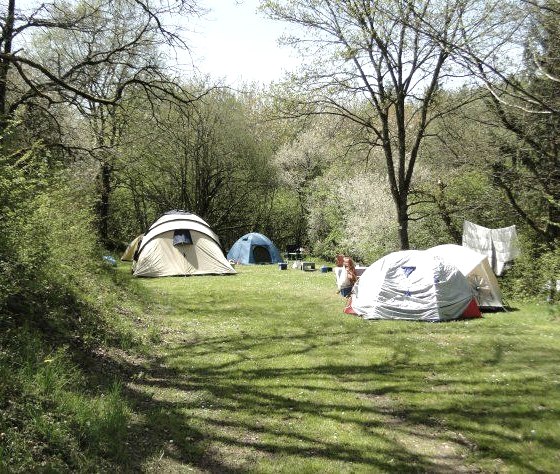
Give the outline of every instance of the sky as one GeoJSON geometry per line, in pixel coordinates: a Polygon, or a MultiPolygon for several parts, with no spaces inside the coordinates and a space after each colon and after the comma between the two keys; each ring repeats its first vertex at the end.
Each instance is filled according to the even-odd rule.
{"type": "Polygon", "coordinates": [[[213,79],[222,79],[230,85],[238,85],[255,82],[265,84],[281,78],[284,71],[295,69],[298,63],[296,53],[286,46],[278,46],[277,41],[287,27],[281,23],[268,19],[261,13],[257,13],[258,0],[206,0],[201,4],[212,10],[201,19],[188,26],[191,31],[188,36],[191,47],[192,60],[201,73],[209,74],[213,79]]]}
{"type": "MultiPolygon", "coordinates": [[[[221,80],[232,86],[255,82],[265,84],[281,78],[285,70],[294,70],[299,62],[294,51],[288,47],[278,46],[278,39],[289,28],[286,24],[268,19],[261,13],[257,12],[259,0],[197,0],[196,4],[209,11],[199,19],[190,16],[186,22],[179,20],[182,28],[186,29],[186,40],[190,48],[190,56],[185,53],[177,52],[177,61],[187,70],[192,70],[193,63],[199,74],[208,74],[215,80],[221,80]]],[[[42,3],[40,0],[17,0],[18,8],[28,9],[42,3]]]]}

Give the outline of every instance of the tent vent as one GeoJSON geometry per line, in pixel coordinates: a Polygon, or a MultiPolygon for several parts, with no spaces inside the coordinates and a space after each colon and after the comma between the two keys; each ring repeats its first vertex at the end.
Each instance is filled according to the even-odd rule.
{"type": "Polygon", "coordinates": [[[174,231],[173,241],[173,245],[175,246],[182,245],[192,245],[193,243],[191,235],[189,230],[181,229],[179,229],[174,231]]]}

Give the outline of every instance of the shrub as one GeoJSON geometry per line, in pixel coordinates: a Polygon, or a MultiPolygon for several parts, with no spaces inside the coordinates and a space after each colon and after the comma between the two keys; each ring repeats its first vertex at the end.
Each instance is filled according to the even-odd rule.
{"type": "Polygon", "coordinates": [[[344,177],[344,182],[333,176],[326,176],[316,182],[316,192],[313,196],[309,222],[309,238],[312,243],[314,253],[330,261],[337,252],[351,255],[355,260],[367,263],[371,263],[383,255],[398,248],[395,210],[393,201],[387,190],[385,179],[379,174],[370,173],[344,177]]]}
{"type": "Polygon", "coordinates": [[[537,298],[551,302],[558,301],[559,298],[556,289],[557,282],[560,275],[560,248],[557,244],[553,249],[549,246],[536,245],[529,242],[522,241],[521,245],[522,249],[521,255],[516,259],[512,267],[504,276],[502,286],[508,294],[509,297],[520,299],[530,299],[537,298]]]}

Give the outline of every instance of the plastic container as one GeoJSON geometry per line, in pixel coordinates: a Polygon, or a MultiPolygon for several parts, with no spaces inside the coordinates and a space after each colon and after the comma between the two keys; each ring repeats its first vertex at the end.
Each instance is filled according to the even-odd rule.
{"type": "Polygon", "coordinates": [[[280,270],[287,270],[287,263],[281,262],[277,264],[279,265],[278,266],[280,270]]]}

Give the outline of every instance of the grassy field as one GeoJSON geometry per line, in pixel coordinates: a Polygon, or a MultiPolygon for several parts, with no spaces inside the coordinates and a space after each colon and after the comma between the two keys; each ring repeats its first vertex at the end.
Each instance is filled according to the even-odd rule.
{"type": "MultiPolygon", "coordinates": [[[[129,470],[149,472],[501,472],[557,472],[560,461],[560,319],[557,309],[546,305],[520,306],[509,312],[488,314],[482,319],[437,324],[387,321],[366,321],[342,313],[343,299],[336,295],[333,274],[317,272],[281,271],[275,266],[245,266],[235,276],[146,279],[137,281],[154,300],[153,318],[142,326],[144,338],[152,343],[141,358],[123,360],[130,377],[122,389],[131,409],[121,457],[129,470]]],[[[125,264],[116,271],[128,272],[125,264]]]]}

